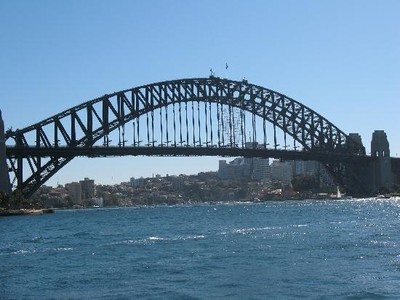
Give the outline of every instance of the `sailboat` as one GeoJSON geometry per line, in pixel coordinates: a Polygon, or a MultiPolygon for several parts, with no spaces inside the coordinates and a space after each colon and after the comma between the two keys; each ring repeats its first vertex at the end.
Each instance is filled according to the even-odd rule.
{"type": "Polygon", "coordinates": [[[342,195],[341,197],[341,193],[338,185],[337,188],[336,199],[341,199],[342,195]]]}
{"type": "Polygon", "coordinates": [[[330,199],[341,199],[342,197],[339,187],[338,185],[336,189],[336,194],[334,193],[330,194],[330,199]]]}

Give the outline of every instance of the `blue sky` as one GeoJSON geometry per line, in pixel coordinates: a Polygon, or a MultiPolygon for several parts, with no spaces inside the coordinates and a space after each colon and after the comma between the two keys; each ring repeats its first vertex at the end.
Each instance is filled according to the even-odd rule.
{"type": "MultiPolygon", "coordinates": [[[[305,0],[253,1],[192,1],[176,0],[110,1],[94,0],[44,1],[1,0],[0,5],[0,105],[6,127],[21,128],[33,124],[78,104],[108,93],[158,81],[192,77],[207,77],[211,67],[219,76],[237,80],[246,78],[249,82],[275,90],[299,101],[318,112],[347,133],[359,132],[368,152],[372,133],[376,128],[385,130],[389,139],[392,156],[400,156],[400,34],[400,1],[394,0],[373,1],[363,0],[309,1],[305,0]],[[226,73],[225,62],[230,66],[226,73]]],[[[217,169],[219,158],[164,158],[125,157],[96,159],[76,158],[50,180],[48,184],[65,183],[87,177],[95,179],[97,183],[119,183],[133,177],[184,173],[188,174],[217,169]]]]}

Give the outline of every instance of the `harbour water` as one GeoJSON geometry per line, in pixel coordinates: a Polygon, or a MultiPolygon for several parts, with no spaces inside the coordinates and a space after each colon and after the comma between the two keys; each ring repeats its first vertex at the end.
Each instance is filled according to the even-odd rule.
{"type": "Polygon", "coordinates": [[[0,218],[0,299],[294,299],[301,298],[324,299],[400,299],[400,199],[354,199],[335,201],[312,200],[253,203],[213,204],[193,205],[66,210],[47,215],[0,218]]]}

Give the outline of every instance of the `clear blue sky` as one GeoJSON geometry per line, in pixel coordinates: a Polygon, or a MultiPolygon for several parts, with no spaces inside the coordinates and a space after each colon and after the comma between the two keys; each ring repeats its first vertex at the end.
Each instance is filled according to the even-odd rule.
{"type": "MultiPolygon", "coordinates": [[[[376,129],[386,130],[389,139],[392,156],[400,156],[400,0],[369,1],[363,0],[308,1],[304,0],[250,1],[223,0],[215,1],[160,0],[126,1],[78,0],[60,1],[0,0],[0,106],[7,127],[23,128],[78,104],[108,93],[158,81],[191,77],[208,77],[210,67],[220,76],[239,80],[246,77],[248,81],[285,94],[314,109],[347,133],[359,132],[368,152],[372,133],[376,129]],[[229,65],[228,74],[224,74],[226,61],[229,65]]],[[[188,174],[217,169],[218,158],[161,158],[126,157],[96,159],[76,158],[52,178],[47,184],[64,183],[88,177],[95,179],[97,183],[119,183],[133,177],[184,173],[188,174]]]]}

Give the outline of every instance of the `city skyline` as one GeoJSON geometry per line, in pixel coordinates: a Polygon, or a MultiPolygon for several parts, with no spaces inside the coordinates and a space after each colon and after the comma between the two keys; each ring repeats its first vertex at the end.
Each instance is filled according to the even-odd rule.
{"type": "MultiPolygon", "coordinates": [[[[237,1],[202,2],[122,1],[115,3],[104,1],[67,2],[37,1],[1,1],[0,10],[7,13],[0,20],[2,34],[0,39],[3,46],[0,50],[2,88],[0,92],[0,104],[6,128],[23,128],[79,104],[108,93],[159,81],[182,78],[207,77],[211,68],[218,76],[238,80],[245,78],[250,82],[283,93],[316,111],[347,133],[359,132],[368,154],[373,131],[380,129],[387,133],[392,156],[398,157],[400,153],[398,110],[398,99],[400,95],[400,41],[397,33],[400,23],[397,16],[400,6],[398,1],[384,1],[378,4],[374,1],[336,1],[332,3],[321,3],[314,1],[255,1],[250,4],[237,1]]],[[[116,158],[76,158],[46,183],[50,185],[63,184],[86,177],[93,178],[97,183],[109,184],[126,181],[131,177],[150,177],[154,174],[166,175],[195,174],[204,171],[217,171],[219,157],[178,158],[140,157],[120,157],[116,158]]]]}

